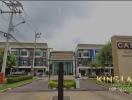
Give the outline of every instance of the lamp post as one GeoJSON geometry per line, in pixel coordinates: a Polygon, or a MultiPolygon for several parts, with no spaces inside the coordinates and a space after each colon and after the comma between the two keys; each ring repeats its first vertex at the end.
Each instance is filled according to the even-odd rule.
{"type": "Polygon", "coordinates": [[[76,53],[74,53],[74,57],[75,69],[75,78],[76,76],[77,72],[76,74],[77,68],[77,58],[76,53]]]}
{"type": "Polygon", "coordinates": [[[35,33],[34,42],[34,46],[33,57],[33,61],[31,71],[31,73],[34,77],[34,70],[35,62],[35,58],[36,46],[36,42],[37,38],[40,38],[41,34],[42,33],[35,33]]]}
{"type": "Polygon", "coordinates": [[[48,55],[49,53],[48,57],[49,65],[48,63],[49,67],[48,65],[49,71],[48,75],[49,73],[49,80],[50,80],[51,68],[52,67],[51,60],[51,56],[50,52],[52,51],[49,51],[54,49],[52,48],[48,48],[48,55]]]}

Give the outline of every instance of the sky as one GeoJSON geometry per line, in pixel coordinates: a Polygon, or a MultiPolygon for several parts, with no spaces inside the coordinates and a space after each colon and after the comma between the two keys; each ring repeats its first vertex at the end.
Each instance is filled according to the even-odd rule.
{"type": "MultiPolygon", "coordinates": [[[[126,35],[131,36],[132,34],[132,2],[130,1],[22,1],[23,6],[24,10],[23,14],[14,16],[13,24],[15,25],[23,20],[26,20],[26,23],[20,25],[16,27],[12,33],[16,39],[22,42],[33,42],[34,40],[34,33],[36,32],[40,32],[42,33],[41,38],[37,38],[37,42],[47,42],[49,47],[54,49],[55,50],[74,50],[78,43],[91,44],[104,44],[111,40],[111,36],[116,35],[126,35]]],[[[4,31],[6,32],[8,28],[9,18],[9,14],[0,14],[0,30],[4,31]]],[[[7,9],[3,4],[0,4],[0,8],[4,10],[8,10],[7,9]]],[[[4,37],[0,36],[0,41],[5,41],[4,37]]]]}

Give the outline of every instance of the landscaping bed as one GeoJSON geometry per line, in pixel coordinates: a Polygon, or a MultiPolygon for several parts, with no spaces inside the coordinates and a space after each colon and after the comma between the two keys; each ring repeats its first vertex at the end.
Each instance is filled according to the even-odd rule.
{"type": "Polygon", "coordinates": [[[26,80],[34,78],[32,77],[34,76],[30,76],[24,75],[26,76],[7,76],[6,81],[6,83],[13,83],[26,80]]]}
{"type": "Polygon", "coordinates": [[[89,79],[90,81],[99,85],[101,85],[109,88],[110,91],[118,91],[128,93],[132,93],[132,84],[128,83],[117,83],[103,82],[97,82],[97,80],[95,79],[89,79]]]}
{"type": "Polygon", "coordinates": [[[100,83],[96,82],[97,84],[105,86],[109,88],[109,90],[116,91],[118,91],[128,93],[132,93],[132,84],[126,83],[103,83],[105,82],[100,83]]]}
{"type": "MultiPolygon", "coordinates": [[[[64,80],[64,88],[68,89],[75,88],[76,88],[76,84],[75,80],[64,80]]],[[[50,80],[48,83],[48,87],[52,89],[57,88],[58,88],[58,80],[50,80]]]]}
{"type": "Polygon", "coordinates": [[[111,85],[113,86],[112,87],[120,91],[123,91],[127,93],[132,93],[132,84],[124,83],[115,83],[111,85]]]}

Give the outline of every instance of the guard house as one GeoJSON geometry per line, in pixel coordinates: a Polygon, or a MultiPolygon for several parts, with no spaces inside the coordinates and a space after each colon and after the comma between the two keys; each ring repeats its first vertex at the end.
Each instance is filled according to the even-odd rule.
{"type": "Polygon", "coordinates": [[[52,75],[58,75],[59,63],[59,62],[63,62],[64,64],[64,75],[73,75],[74,73],[75,68],[74,57],[74,52],[70,51],[54,51],[50,53],[50,57],[51,65],[50,71],[52,75]]]}
{"type": "MultiPolygon", "coordinates": [[[[33,59],[34,45],[35,47],[34,43],[30,43],[22,42],[19,43],[15,42],[10,42],[9,51],[9,52],[14,54],[16,58],[16,66],[13,67],[14,71],[18,72],[22,72],[26,73],[30,72],[32,67],[33,59]]],[[[45,73],[48,69],[48,47],[47,43],[36,43],[35,57],[34,68],[36,73],[45,73]]],[[[5,42],[0,42],[0,48],[5,48],[5,42]]]]}

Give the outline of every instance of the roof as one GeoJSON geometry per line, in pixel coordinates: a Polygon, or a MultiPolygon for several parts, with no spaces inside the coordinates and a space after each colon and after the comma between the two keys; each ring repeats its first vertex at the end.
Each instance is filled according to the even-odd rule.
{"type": "Polygon", "coordinates": [[[132,39],[132,36],[125,36],[121,35],[123,36],[119,35],[115,35],[110,38],[112,39],[116,39],[114,38],[118,39],[122,39],[127,38],[128,39],[132,39]]]}
{"type": "MultiPolygon", "coordinates": [[[[34,48],[34,43],[32,42],[10,42],[10,47],[13,48],[34,48]]],[[[48,48],[48,44],[46,43],[36,43],[36,47],[39,48],[48,48]]],[[[0,47],[5,47],[5,42],[0,42],[0,47]]]]}
{"type": "Polygon", "coordinates": [[[79,44],[76,46],[90,46],[88,47],[93,46],[104,46],[104,44],[79,44]]]}
{"type": "Polygon", "coordinates": [[[56,50],[52,51],[52,53],[75,53],[72,51],[54,51],[56,50]]]}
{"type": "Polygon", "coordinates": [[[73,60],[74,56],[74,52],[72,51],[54,51],[52,52],[51,53],[51,60],[58,61],[62,61],[62,60],[66,61],[73,60]]]}
{"type": "Polygon", "coordinates": [[[76,48],[77,49],[88,49],[97,48],[101,48],[105,45],[103,44],[78,44],[76,48]]]}

